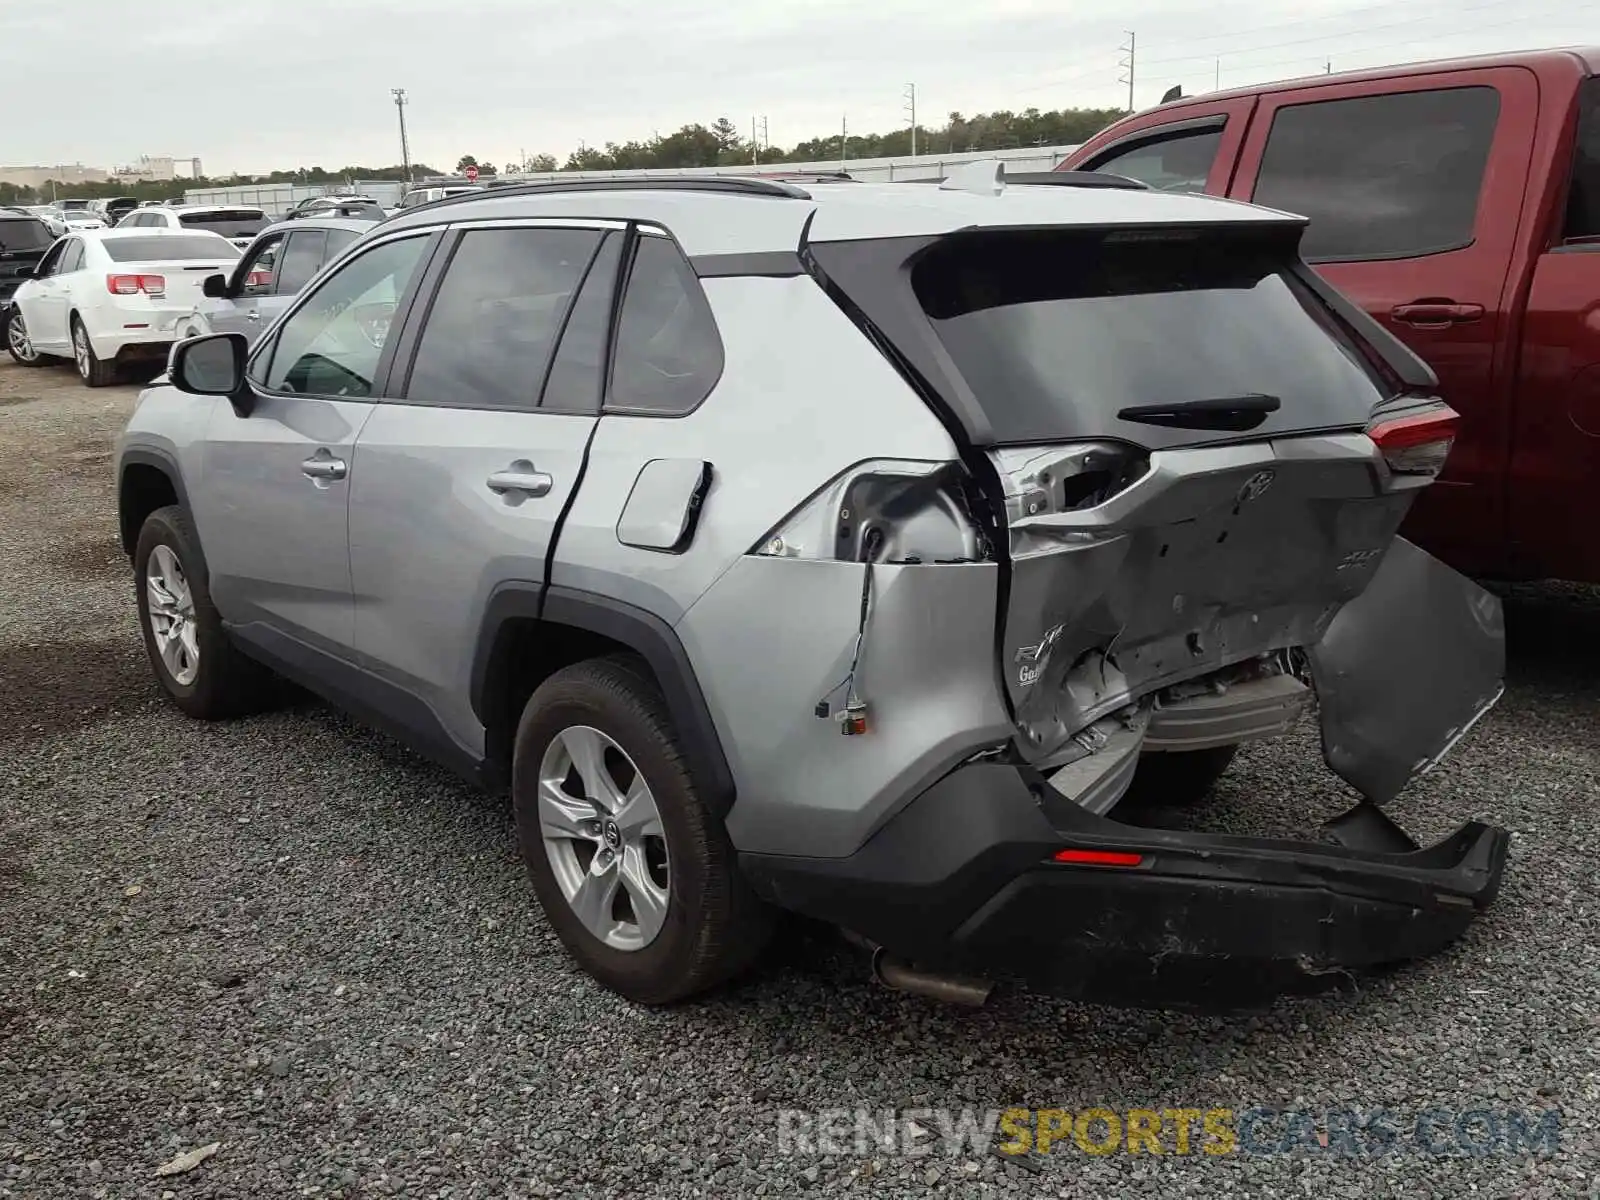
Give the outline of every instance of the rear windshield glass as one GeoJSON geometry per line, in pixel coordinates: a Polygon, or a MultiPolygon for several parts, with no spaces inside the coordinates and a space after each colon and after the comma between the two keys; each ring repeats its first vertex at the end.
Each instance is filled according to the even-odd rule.
{"type": "Polygon", "coordinates": [[[940,341],[990,421],[997,441],[1013,443],[1111,435],[1152,446],[1264,436],[1288,431],[1363,426],[1371,409],[1386,393],[1354,344],[1343,339],[1318,301],[1287,270],[1293,259],[1293,231],[1207,230],[1013,233],[959,234],[936,245],[916,264],[911,277],[916,294],[940,341]],[[1281,405],[1247,433],[1191,424],[1180,428],[1119,418],[1123,409],[1261,396],[1276,397],[1281,405]]]}
{"type": "Polygon", "coordinates": [[[175,234],[167,236],[137,236],[105,239],[102,244],[112,261],[120,263],[166,261],[229,261],[239,258],[240,250],[225,241],[208,237],[192,237],[175,234]]]}
{"type": "Polygon", "coordinates": [[[47,248],[55,238],[42,222],[33,218],[11,217],[0,217],[0,250],[9,251],[41,250],[47,248]]]}
{"type": "Polygon", "coordinates": [[[219,211],[200,213],[179,213],[180,224],[187,228],[206,229],[226,237],[253,237],[270,223],[260,211],[241,210],[237,211],[219,211]]]}

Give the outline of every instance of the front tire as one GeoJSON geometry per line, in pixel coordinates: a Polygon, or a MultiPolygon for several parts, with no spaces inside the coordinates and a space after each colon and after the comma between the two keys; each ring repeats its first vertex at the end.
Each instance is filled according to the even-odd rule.
{"type": "Polygon", "coordinates": [[[515,743],[512,791],[521,852],[544,913],[571,956],[600,983],[635,1002],[666,1005],[706,990],[738,974],[758,956],[771,932],[769,912],[746,887],[721,821],[697,794],[660,691],[636,660],[610,657],[576,664],[556,672],[535,691],[524,709],[515,743]]]}
{"type": "Polygon", "coordinates": [[[118,382],[118,372],[115,362],[103,361],[96,356],[85,327],[80,318],[74,315],[71,322],[71,334],[75,365],[82,381],[88,387],[95,388],[107,386],[118,382]]]}
{"type": "Polygon", "coordinates": [[[208,581],[198,541],[186,510],[176,504],[153,511],[142,526],[133,559],[138,613],[147,653],[158,681],[179,708],[192,717],[208,720],[236,716],[260,707],[267,698],[273,681],[268,670],[240,653],[229,639],[209,593],[208,581]]]}
{"type": "Polygon", "coordinates": [[[14,361],[24,367],[38,367],[45,364],[47,358],[34,348],[26,327],[20,307],[13,306],[7,315],[5,324],[7,349],[14,361]]]}

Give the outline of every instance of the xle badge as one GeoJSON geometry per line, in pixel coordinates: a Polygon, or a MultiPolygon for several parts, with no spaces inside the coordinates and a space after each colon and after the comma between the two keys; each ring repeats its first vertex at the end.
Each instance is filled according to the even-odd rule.
{"type": "Polygon", "coordinates": [[[1021,664],[1018,674],[1018,686],[1029,686],[1038,680],[1048,662],[1051,650],[1059,637],[1063,626],[1059,624],[1046,631],[1039,644],[1019,648],[1016,653],[1016,661],[1021,664]]]}

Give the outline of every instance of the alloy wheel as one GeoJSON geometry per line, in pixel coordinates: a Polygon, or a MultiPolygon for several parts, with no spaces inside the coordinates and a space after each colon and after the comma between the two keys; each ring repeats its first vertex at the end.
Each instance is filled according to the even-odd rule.
{"type": "Polygon", "coordinates": [[[21,361],[31,363],[37,359],[37,354],[33,347],[21,313],[13,312],[9,321],[7,331],[9,347],[15,356],[21,361]]]}
{"type": "Polygon", "coordinates": [[[91,370],[90,348],[84,327],[80,324],[74,324],[72,336],[75,363],[80,374],[86,381],[90,378],[91,370]]]}
{"type": "Polygon", "coordinates": [[[147,608],[150,631],[164,666],[175,683],[183,688],[191,685],[198,675],[200,658],[192,592],[182,565],[174,551],[168,545],[157,545],[150,554],[146,571],[147,608]]]}
{"type": "Polygon", "coordinates": [[[545,851],[561,893],[586,929],[606,945],[617,950],[636,951],[650,944],[661,931],[670,904],[666,836],[653,794],[638,767],[613,739],[589,726],[568,726],[553,739],[543,755],[538,778],[537,812],[545,851]]]}

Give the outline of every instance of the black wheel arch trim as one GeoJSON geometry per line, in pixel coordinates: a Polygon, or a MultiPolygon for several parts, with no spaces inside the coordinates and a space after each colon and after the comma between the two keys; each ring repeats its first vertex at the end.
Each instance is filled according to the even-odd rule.
{"type": "Polygon", "coordinates": [[[174,456],[160,448],[141,446],[122,451],[117,468],[117,492],[119,535],[124,551],[131,556],[138,540],[139,529],[131,526],[123,506],[123,481],[129,466],[138,465],[155,468],[167,477],[180,504],[192,513],[182,473],[174,456]]]}
{"type": "Polygon", "coordinates": [[[505,682],[496,673],[501,632],[510,621],[533,619],[548,625],[582,630],[616,641],[642,656],[654,674],[674,720],[697,791],[713,812],[725,817],[733,805],[736,790],[719,735],[685,649],[672,627],[650,611],[600,594],[554,585],[542,588],[532,583],[510,582],[499,585],[489,596],[472,665],[471,695],[474,712],[485,725],[489,724],[488,700],[505,682]]]}

